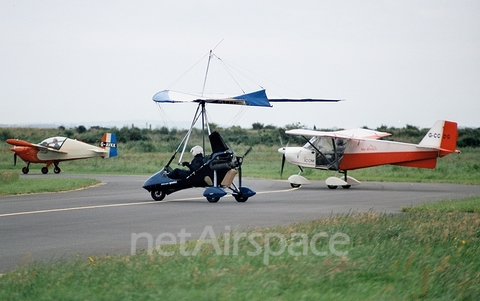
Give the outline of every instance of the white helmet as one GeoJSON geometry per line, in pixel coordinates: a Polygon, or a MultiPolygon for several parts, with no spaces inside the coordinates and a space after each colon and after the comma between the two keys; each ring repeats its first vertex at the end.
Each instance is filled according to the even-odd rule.
{"type": "Polygon", "coordinates": [[[197,145],[193,147],[190,151],[191,152],[193,156],[195,156],[199,154],[203,154],[203,148],[200,146],[197,145]]]}

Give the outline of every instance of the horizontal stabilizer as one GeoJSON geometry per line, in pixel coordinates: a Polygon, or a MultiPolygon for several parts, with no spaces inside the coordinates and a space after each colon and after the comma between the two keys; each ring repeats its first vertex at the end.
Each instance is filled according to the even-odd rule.
{"type": "Polygon", "coordinates": [[[102,154],[108,154],[108,151],[104,150],[96,149],[91,149],[89,150],[95,153],[102,154]]]}

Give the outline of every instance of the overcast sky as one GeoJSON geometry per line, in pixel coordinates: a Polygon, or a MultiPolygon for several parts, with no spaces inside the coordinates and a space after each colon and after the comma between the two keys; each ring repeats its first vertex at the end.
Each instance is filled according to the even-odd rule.
{"type": "MultiPolygon", "coordinates": [[[[265,88],[269,97],[328,98],[347,100],[340,103],[290,104],[274,104],[273,108],[240,108],[236,106],[208,106],[210,121],[224,127],[235,125],[250,127],[255,122],[280,126],[296,123],[319,128],[341,128],[415,125],[423,128],[430,127],[439,119],[453,120],[466,127],[480,127],[480,1],[320,1],[266,1],[254,0],[232,1],[54,1],[0,0],[0,124],[45,124],[82,125],[95,123],[120,126],[134,123],[143,128],[147,121],[155,126],[182,127],[193,117],[195,106],[182,104],[165,104],[159,107],[151,100],[156,92],[169,88],[186,92],[201,92],[208,53],[212,48],[218,57],[255,78],[255,82],[265,88]]],[[[205,91],[239,94],[223,82],[231,81],[227,76],[214,77],[221,69],[211,68],[207,88],[220,91],[205,91]]],[[[259,87],[242,87],[248,93],[259,87]]]]}

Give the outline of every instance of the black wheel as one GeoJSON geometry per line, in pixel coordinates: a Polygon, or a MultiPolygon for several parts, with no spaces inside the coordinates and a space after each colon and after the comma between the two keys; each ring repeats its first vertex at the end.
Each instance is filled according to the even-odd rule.
{"type": "Polygon", "coordinates": [[[217,203],[218,202],[220,198],[216,197],[218,198],[211,198],[207,197],[207,201],[211,203],[217,203]]]}
{"type": "Polygon", "coordinates": [[[43,175],[44,174],[47,174],[48,172],[48,168],[46,167],[42,167],[41,171],[43,175]]]}
{"type": "Polygon", "coordinates": [[[61,170],[59,167],[55,167],[54,169],[54,173],[57,174],[58,174],[62,171],[61,170]]]}
{"type": "Polygon", "coordinates": [[[248,199],[248,197],[243,197],[238,195],[234,195],[235,200],[238,202],[246,202],[248,199]]]}
{"type": "Polygon", "coordinates": [[[164,191],[151,191],[151,195],[154,200],[157,201],[161,201],[165,198],[166,194],[164,191]]]}
{"type": "Polygon", "coordinates": [[[29,168],[27,167],[23,167],[22,170],[23,175],[24,174],[28,174],[29,172],[29,168]]]}
{"type": "Polygon", "coordinates": [[[350,185],[343,185],[342,188],[347,189],[348,189],[352,186],[350,185]]]}
{"type": "Polygon", "coordinates": [[[297,188],[301,187],[301,184],[290,183],[291,187],[293,188],[297,188]]]}
{"type": "Polygon", "coordinates": [[[339,186],[332,185],[328,185],[326,186],[330,189],[335,189],[339,186]]]}

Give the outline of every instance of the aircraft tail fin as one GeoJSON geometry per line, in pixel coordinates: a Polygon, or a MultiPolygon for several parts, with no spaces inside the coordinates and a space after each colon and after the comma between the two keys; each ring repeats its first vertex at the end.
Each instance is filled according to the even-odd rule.
{"type": "Polygon", "coordinates": [[[103,158],[108,158],[117,156],[118,155],[117,148],[116,134],[112,133],[104,133],[104,134],[101,141],[99,146],[104,149],[108,152],[106,156],[103,158]]]}
{"type": "Polygon", "coordinates": [[[458,136],[457,127],[457,123],[443,120],[438,120],[435,124],[428,132],[419,144],[419,146],[424,147],[434,148],[440,150],[440,157],[444,156],[453,152],[458,152],[456,149],[456,144],[458,136]]]}

